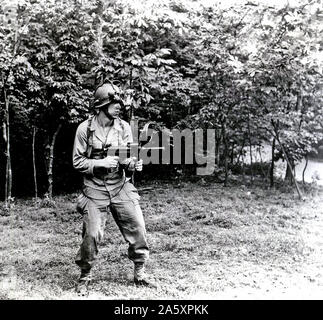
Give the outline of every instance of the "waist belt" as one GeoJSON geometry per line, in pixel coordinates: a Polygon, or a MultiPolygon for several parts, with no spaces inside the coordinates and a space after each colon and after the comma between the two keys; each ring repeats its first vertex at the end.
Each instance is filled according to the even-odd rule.
{"type": "Polygon", "coordinates": [[[102,178],[103,177],[108,174],[115,173],[119,172],[120,171],[119,166],[115,168],[95,168],[93,172],[94,174],[94,176],[102,178]]]}

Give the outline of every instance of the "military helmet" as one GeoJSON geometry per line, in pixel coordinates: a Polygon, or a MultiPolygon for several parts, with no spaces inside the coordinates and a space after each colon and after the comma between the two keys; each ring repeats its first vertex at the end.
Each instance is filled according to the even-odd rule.
{"type": "Polygon", "coordinates": [[[94,108],[100,108],[108,104],[113,103],[118,103],[122,105],[124,105],[123,101],[121,97],[121,91],[118,86],[117,86],[111,82],[107,82],[109,83],[104,83],[96,88],[96,90],[94,96],[94,108]]]}

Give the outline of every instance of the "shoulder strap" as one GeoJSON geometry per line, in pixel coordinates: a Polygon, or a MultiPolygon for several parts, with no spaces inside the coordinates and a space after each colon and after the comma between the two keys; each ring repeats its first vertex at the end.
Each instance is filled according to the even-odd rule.
{"type": "Polygon", "coordinates": [[[119,118],[118,118],[120,125],[123,131],[125,130],[125,127],[121,119],[119,118]]]}
{"type": "Polygon", "coordinates": [[[92,150],[93,142],[93,131],[90,130],[91,128],[92,121],[94,116],[92,115],[88,118],[87,133],[87,145],[86,154],[88,158],[90,158],[92,150]]]}

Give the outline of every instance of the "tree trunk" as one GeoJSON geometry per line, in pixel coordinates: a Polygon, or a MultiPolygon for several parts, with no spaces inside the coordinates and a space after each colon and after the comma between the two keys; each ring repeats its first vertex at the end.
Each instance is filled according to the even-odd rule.
{"type": "Polygon", "coordinates": [[[242,155],[242,175],[243,183],[245,183],[245,168],[244,155],[242,155]]]}
{"type": "Polygon", "coordinates": [[[62,126],[62,124],[59,124],[52,138],[51,142],[49,146],[47,146],[48,152],[46,159],[47,161],[47,170],[48,186],[47,195],[49,199],[52,199],[53,183],[53,170],[54,154],[54,150],[56,139],[57,136],[62,126]]]}
{"type": "Polygon", "coordinates": [[[306,153],[305,159],[306,161],[305,166],[302,173],[302,182],[304,186],[305,183],[305,172],[307,168],[308,162],[308,156],[306,153]]]}
{"type": "Polygon", "coordinates": [[[298,193],[300,199],[304,198],[303,197],[298,185],[295,177],[293,173],[293,168],[288,158],[283,146],[278,138],[277,140],[281,147],[284,154],[285,158],[287,162],[287,164],[291,173],[292,179],[294,183],[298,193]]]}
{"type": "Polygon", "coordinates": [[[221,159],[220,155],[221,143],[221,130],[217,129],[216,132],[216,163],[219,167],[220,165],[220,161],[221,163],[220,157],[221,159]]]}
{"type": "Polygon", "coordinates": [[[221,138],[221,131],[217,129],[216,132],[216,160],[217,166],[220,166],[220,154],[221,138]]]}
{"type": "Polygon", "coordinates": [[[36,201],[38,197],[38,193],[37,176],[36,168],[35,153],[35,142],[36,132],[36,128],[37,127],[33,126],[32,144],[32,152],[33,170],[34,179],[35,197],[36,201]]]}
{"type": "Polygon", "coordinates": [[[244,137],[242,144],[239,154],[237,159],[236,164],[239,165],[240,159],[241,156],[243,159],[243,154],[245,143],[245,139],[244,137]]]}
{"type": "Polygon", "coordinates": [[[226,187],[228,183],[228,150],[227,140],[226,133],[226,127],[224,123],[222,126],[222,130],[224,146],[224,161],[225,173],[225,177],[224,186],[226,187]]]}
{"type": "Polygon", "coordinates": [[[251,134],[250,130],[249,115],[248,116],[248,136],[249,144],[250,160],[250,166],[251,180],[251,184],[252,184],[254,179],[253,168],[252,169],[253,164],[252,147],[251,134]]]}
{"type": "Polygon", "coordinates": [[[254,179],[253,168],[253,163],[252,148],[251,140],[249,137],[249,148],[250,152],[249,150],[250,154],[250,168],[251,178],[251,182],[252,184],[254,179]]]}
{"type": "Polygon", "coordinates": [[[265,179],[265,183],[267,183],[268,177],[268,172],[266,172],[263,168],[262,152],[261,151],[261,144],[258,145],[258,149],[260,160],[260,168],[263,175],[265,179]]]}
{"type": "Polygon", "coordinates": [[[235,144],[233,143],[232,142],[231,156],[231,165],[233,165],[234,159],[234,148],[235,144]]]}
{"type": "Polygon", "coordinates": [[[12,56],[11,60],[8,65],[9,66],[8,72],[5,78],[2,73],[2,83],[5,108],[3,127],[3,135],[6,145],[6,153],[5,151],[6,159],[6,170],[5,193],[5,207],[10,211],[12,196],[12,168],[11,164],[10,141],[10,127],[9,104],[9,98],[7,95],[6,84],[13,67],[12,63],[17,53],[18,47],[18,23],[16,23],[14,27],[15,27],[14,34],[14,40],[12,56]]]}
{"type": "Polygon", "coordinates": [[[284,147],[279,138],[278,131],[275,124],[273,120],[271,120],[272,125],[274,130],[274,133],[275,137],[281,148],[290,171],[292,178],[293,181],[297,190],[297,191],[299,198],[299,199],[303,199],[303,196],[300,190],[295,177],[293,173],[293,168],[291,162],[290,162],[284,147]]]}
{"type": "MultiPolygon", "coordinates": [[[[130,115],[129,117],[131,121],[134,117],[134,94],[132,97],[132,102],[130,106],[130,115]]],[[[133,76],[133,68],[130,68],[129,79],[129,88],[132,88],[133,76]]]]}
{"type": "Polygon", "coordinates": [[[290,160],[290,166],[288,165],[287,164],[285,176],[284,180],[289,182],[290,186],[291,185],[293,184],[293,180],[295,165],[293,160],[290,160]]]}
{"type": "Polygon", "coordinates": [[[12,184],[12,173],[11,164],[10,143],[10,127],[9,106],[9,98],[7,97],[7,93],[5,89],[3,91],[4,95],[5,105],[5,117],[3,125],[3,137],[6,144],[6,150],[5,154],[6,156],[6,170],[5,191],[5,208],[10,209],[11,202],[12,184]]]}
{"type": "Polygon", "coordinates": [[[217,141],[216,146],[216,152],[215,150],[216,154],[216,162],[219,167],[220,163],[220,143],[221,142],[217,141]]]}
{"type": "Polygon", "coordinates": [[[275,144],[276,140],[277,139],[273,138],[272,145],[272,155],[270,171],[270,187],[273,188],[274,186],[274,169],[275,163],[274,159],[275,151],[275,144]]]}

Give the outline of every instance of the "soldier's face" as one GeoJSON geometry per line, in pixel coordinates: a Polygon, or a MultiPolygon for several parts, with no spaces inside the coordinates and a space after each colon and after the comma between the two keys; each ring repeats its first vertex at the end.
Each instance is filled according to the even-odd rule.
{"type": "Polygon", "coordinates": [[[118,103],[115,102],[103,107],[103,111],[108,118],[112,118],[114,119],[119,117],[121,110],[121,105],[118,103]]]}

